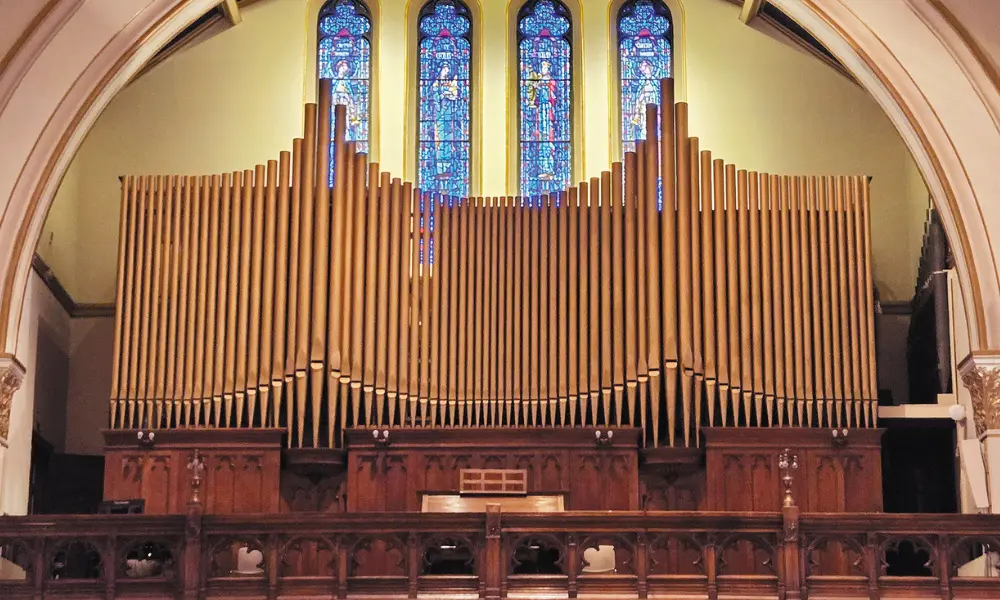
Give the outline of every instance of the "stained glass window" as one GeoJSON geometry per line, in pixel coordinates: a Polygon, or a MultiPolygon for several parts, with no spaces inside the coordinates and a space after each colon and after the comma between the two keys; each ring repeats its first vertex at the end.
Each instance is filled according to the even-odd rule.
{"type": "MultiPolygon", "coordinates": [[[[318,51],[318,79],[332,79],[333,105],[342,104],[346,106],[346,140],[357,142],[358,151],[368,152],[369,131],[371,36],[371,18],[367,6],[359,0],[331,0],[323,6],[319,16],[318,51]]],[[[331,183],[333,170],[333,154],[331,150],[331,183]]],[[[334,117],[331,112],[331,131],[334,117]]]]}
{"type": "Polygon", "coordinates": [[[431,0],[424,5],[419,18],[419,86],[418,182],[423,190],[461,197],[468,196],[470,167],[470,98],[471,20],[467,7],[456,0],[431,0]]]}
{"type": "Polygon", "coordinates": [[[569,186],[572,168],[571,123],[571,19],[567,7],[557,0],[530,0],[519,11],[518,22],[520,130],[520,185],[522,195],[531,197],[563,190],[569,186]]]}
{"type": "Polygon", "coordinates": [[[621,96],[621,119],[623,151],[635,151],[635,140],[645,139],[645,110],[647,104],[660,104],[659,80],[671,76],[672,54],[672,24],[669,10],[662,0],[627,0],[620,9],[618,16],[618,38],[621,96]]]}

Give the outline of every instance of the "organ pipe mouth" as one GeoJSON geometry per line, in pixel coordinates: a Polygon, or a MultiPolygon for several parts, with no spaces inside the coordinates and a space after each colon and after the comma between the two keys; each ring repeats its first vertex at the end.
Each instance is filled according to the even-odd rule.
{"type": "Polygon", "coordinates": [[[345,107],[331,105],[330,80],[321,81],[320,104],[306,104],[302,135],[275,159],[247,170],[212,176],[123,176],[110,422],[113,428],[155,430],[194,427],[285,429],[290,447],[339,447],[347,429],[364,428],[388,443],[390,428],[588,428],[610,443],[614,428],[640,428],[646,446],[698,446],[701,427],[804,426],[838,430],[876,426],[869,176],[790,176],[744,171],[714,155],[689,133],[687,104],[674,102],[672,80],[661,81],[662,107],[646,107],[646,139],[596,177],[537,198],[449,198],[392,177],[345,139],[345,107]]]}

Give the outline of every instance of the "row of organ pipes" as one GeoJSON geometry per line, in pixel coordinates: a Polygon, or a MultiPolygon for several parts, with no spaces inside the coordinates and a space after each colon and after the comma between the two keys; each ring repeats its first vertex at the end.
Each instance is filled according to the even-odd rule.
{"type": "Polygon", "coordinates": [[[662,107],[647,106],[646,139],[608,170],[563,192],[540,197],[451,198],[426,193],[385,173],[345,139],[343,106],[331,107],[330,81],[321,82],[319,103],[305,108],[304,135],[276,160],[247,171],[208,176],[131,176],[123,178],[111,419],[112,428],[285,428],[290,447],[336,447],[351,427],[642,427],[649,446],[694,446],[701,426],[873,427],[877,424],[868,179],[860,176],[783,176],[744,171],[711,156],[688,131],[688,105],[674,102],[672,80],[661,81],[662,107]]]}

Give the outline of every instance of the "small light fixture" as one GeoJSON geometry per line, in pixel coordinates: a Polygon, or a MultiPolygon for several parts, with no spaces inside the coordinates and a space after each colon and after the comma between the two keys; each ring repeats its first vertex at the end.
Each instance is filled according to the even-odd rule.
{"type": "Polygon", "coordinates": [[[140,446],[147,447],[151,447],[155,442],[155,432],[151,431],[146,431],[138,430],[137,433],[137,441],[140,446]]]}
{"type": "Polygon", "coordinates": [[[848,442],[848,433],[849,433],[847,428],[839,429],[831,429],[832,443],[834,447],[839,448],[846,446],[848,442]]]}
{"type": "Polygon", "coordinates": [[[386,429],[382,431],[376,429],[372,431],[373,436],[373,440],[376,446],[384,447],[389,445],[389,431],[390,430],[386,429]]]}
{"type": "Polygon", "coordinates": [[[595,440],[598,446],[607,445],[611,445],[614,433],[612,430],[603,431],[599,430],[595,430],[595,440]]]}

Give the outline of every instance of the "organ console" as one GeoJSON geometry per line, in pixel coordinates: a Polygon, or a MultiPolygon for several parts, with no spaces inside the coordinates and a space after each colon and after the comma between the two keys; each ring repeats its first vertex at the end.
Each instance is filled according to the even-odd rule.
{"type": "Polygon", "coordinates": [[[661,81],[662,106],[648,105],[646,139],[601,175],[551,195],[457,198],[431,193],[384,172],[345,137],[343,106],[331,107],[330,81],[321,82],[319,105],[306,105],[303,135],[276,159],[246,171],[206,176],[133,176],[123,177],[110,422],[112,429],[283,428],[290,447],[340,447],[351,428],[638,428],[646,446],[697,446],[702,427],[876,427],[869,180],[860,176],[790,176],[737,170],[690,137],[687,104],[673,102],[673,81],[661,81]]]}

